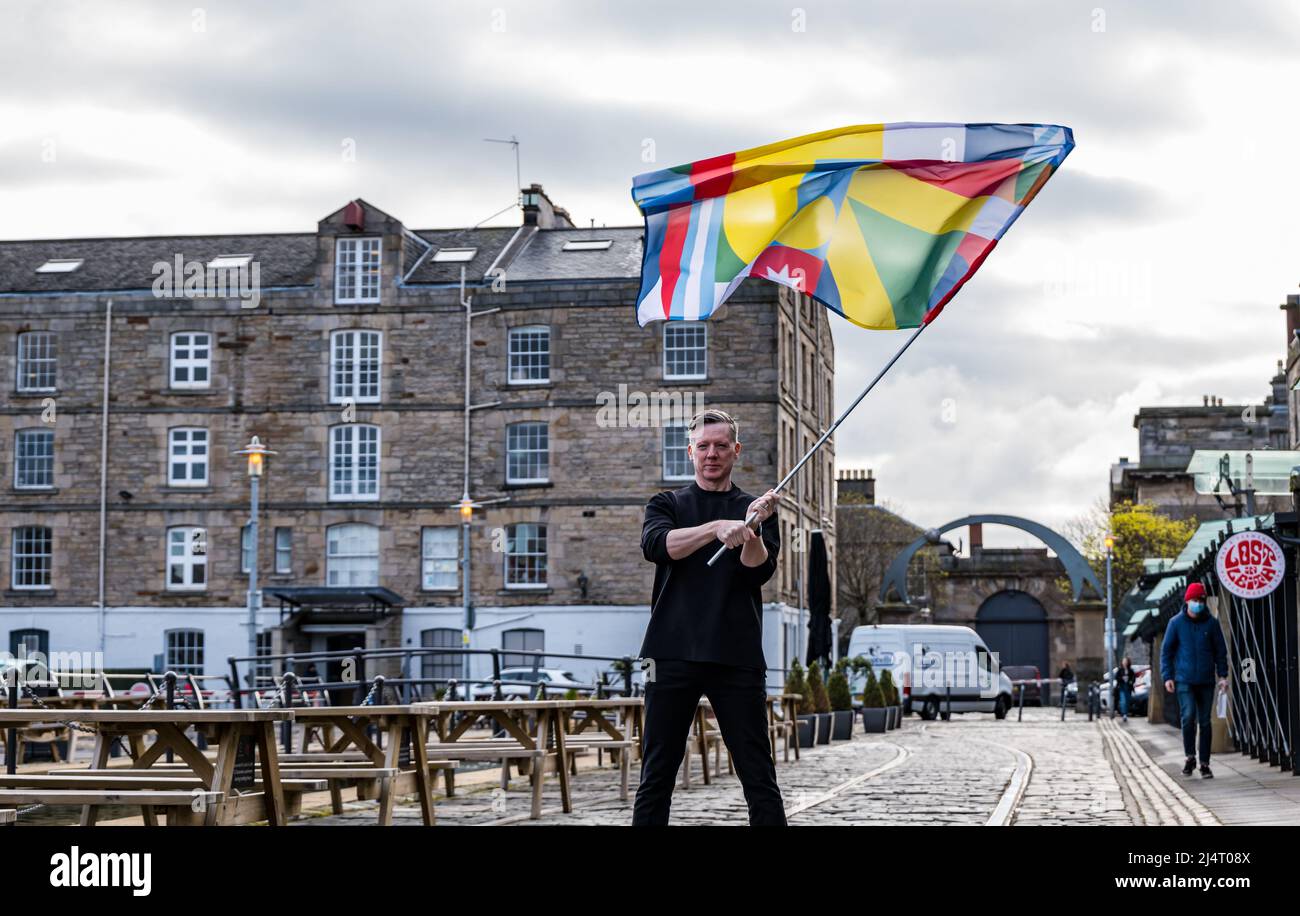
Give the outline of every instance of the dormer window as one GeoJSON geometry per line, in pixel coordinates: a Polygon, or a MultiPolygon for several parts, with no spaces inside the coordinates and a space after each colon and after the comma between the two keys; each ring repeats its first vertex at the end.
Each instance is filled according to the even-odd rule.
{"type": "Polygon", "coordinates": [[[612,239],[571,239],[565,242],[562,250],[567,251],[580,251],[603,250],[609,249],[612,243],[612,239]]]}
{"type": "Polygon", "coordinates": [[[43,274],[72,273],[79,269],[84,263],[84,259],[49,259],[36,269],[37,273],[43,274]]]}
{"type": "Polygon", "coordinates": [[[335,300],[336,304],[380,303],[381,238],[375,237],[338,239],[336,249],[335,276],[335,300]]]}
{"type": "Polygon", "coordinates": [[[477,252],[477,248],[440,248],[433,256],[432,260],[436,262],[467,262],[472,260],[477,252]]]}

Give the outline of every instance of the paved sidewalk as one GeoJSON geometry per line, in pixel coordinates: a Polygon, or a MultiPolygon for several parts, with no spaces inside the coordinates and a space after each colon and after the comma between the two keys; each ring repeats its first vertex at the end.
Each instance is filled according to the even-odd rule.
{"type": "Polygon", "coordinates": [[[1213,811],[1221,823],[1227,825],[1300,825],[1300,777],[1234,751],[1211,755],[1214,779],[1205,780],[1198,773],[1188,778],[1181,773],[1185,758],[1180,731],[1172,726],[1150,723],[1144,719],[1132,719],[1126,728],[1158,766],[1201,804],[1213,811]]]}

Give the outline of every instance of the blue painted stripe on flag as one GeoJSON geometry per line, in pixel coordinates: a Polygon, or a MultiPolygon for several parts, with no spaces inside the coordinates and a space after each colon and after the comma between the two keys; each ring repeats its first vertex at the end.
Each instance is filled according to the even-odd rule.
{"type": "Polygon", "coordinates": [[[691,205],[687,231],[679,260],[679,268],[680,274],[673,293],[669,316],[669,320],[683,320],[685,316],[685,302],[686,290],[691,273],[691,258],[699,228],[700,201],[691,205]]]}
{"type": "Polygon", "coordinates": [[[716,199],[712,205],[709,224],[706,228],[707,236],[703,260],[699,268],[700,319],[708,318],[712,314],[716,292],[716,285],[718,242],[722,227],[722,219],[725,209],[725,199],[716,199]]]}
{"type": "Polygon", "coordinates": [[[638,305],[643,302],[660,279],[659,260],[665,238],[668,216],[666,211],[645,215],[645,233],[641,288],[637,301],[638,305]]]}

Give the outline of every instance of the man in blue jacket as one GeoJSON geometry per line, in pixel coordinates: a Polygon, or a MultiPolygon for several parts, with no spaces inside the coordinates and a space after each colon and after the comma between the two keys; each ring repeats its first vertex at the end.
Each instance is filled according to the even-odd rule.
{"type": "Polygon", "coordinates": [[[1164,636],[1160,661],[1166,692],[1177,692],[1186,760],[1182,773],[1190,777],[1196,765],[1197,729],[1199,724],[1199,755],[1201,776],[1205,778],[1213,777],[1209,764],[1211,741],[1211,710],[1215,694],[1216,675],[1220,688],[1227,683],[1227,653],[1226,642],[1217,619],[1210,615],[1205,600],[1206,593],[1202,583],[1194,582],[1187,587],[1184,598],[1184,610],[1170,621],[1164,636]]]}

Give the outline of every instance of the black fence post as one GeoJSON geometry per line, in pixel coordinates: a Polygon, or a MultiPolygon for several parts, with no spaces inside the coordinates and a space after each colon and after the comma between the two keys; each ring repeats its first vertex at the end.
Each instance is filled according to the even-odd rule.
{"type": "Polygon", "coordinates": [[[234,655],[227,658],[230,669],[230,674],[229,681],[231,688],[234,709],[242,709],[242,695],[240,688],[237,663],[234,655]]]}
{"type": "Polygon", "coordinates": [[[1024,684],[1019,684],[1018,707],[1018,712],[1017,721],[1019,722],[1023,720],[1024,697],[1024,684]]]}
{"type": "MultiPolygon", "coordinates": [[[[294,690],[297,679],[296,674],[290,669],[283,675],[284,691],[284,707],[292,708],[294,704],[294,690]]],[[[286,754],[291,754],[293,750],[293,720],[287,720],[282,723],[282,743],[286,754]]]]}
{"type": "Polygon", "coordinates": [[[945,721],[949,721],[951,717],[951,684],[945,684],[945,710],[941,718],[945,721]]]}
{"type": "MultiPolygon", "coordinates": [[[[6,767],[8,775],[14,775],[16,771],[17,759],[17,731],[15,727],[10,727],[6,734],[6,767]]],[[[19,707],[19,694],[18,681],[19,671],[16,666],[9,669],[8,686],[8,705],[12,710],[19,707]]]]}
{"type": "MultiPolygon", "coordinates": [[[[168,671],[164,674],[165,692],[165,707],[168,711],[174,708],[175,692],[175,688],[177,676],[174,671],[168,671]]],[[[166,753],[166,759],[168,763],[172,763],[174,758],[174,754],[170,746],[166,753]]]]}

